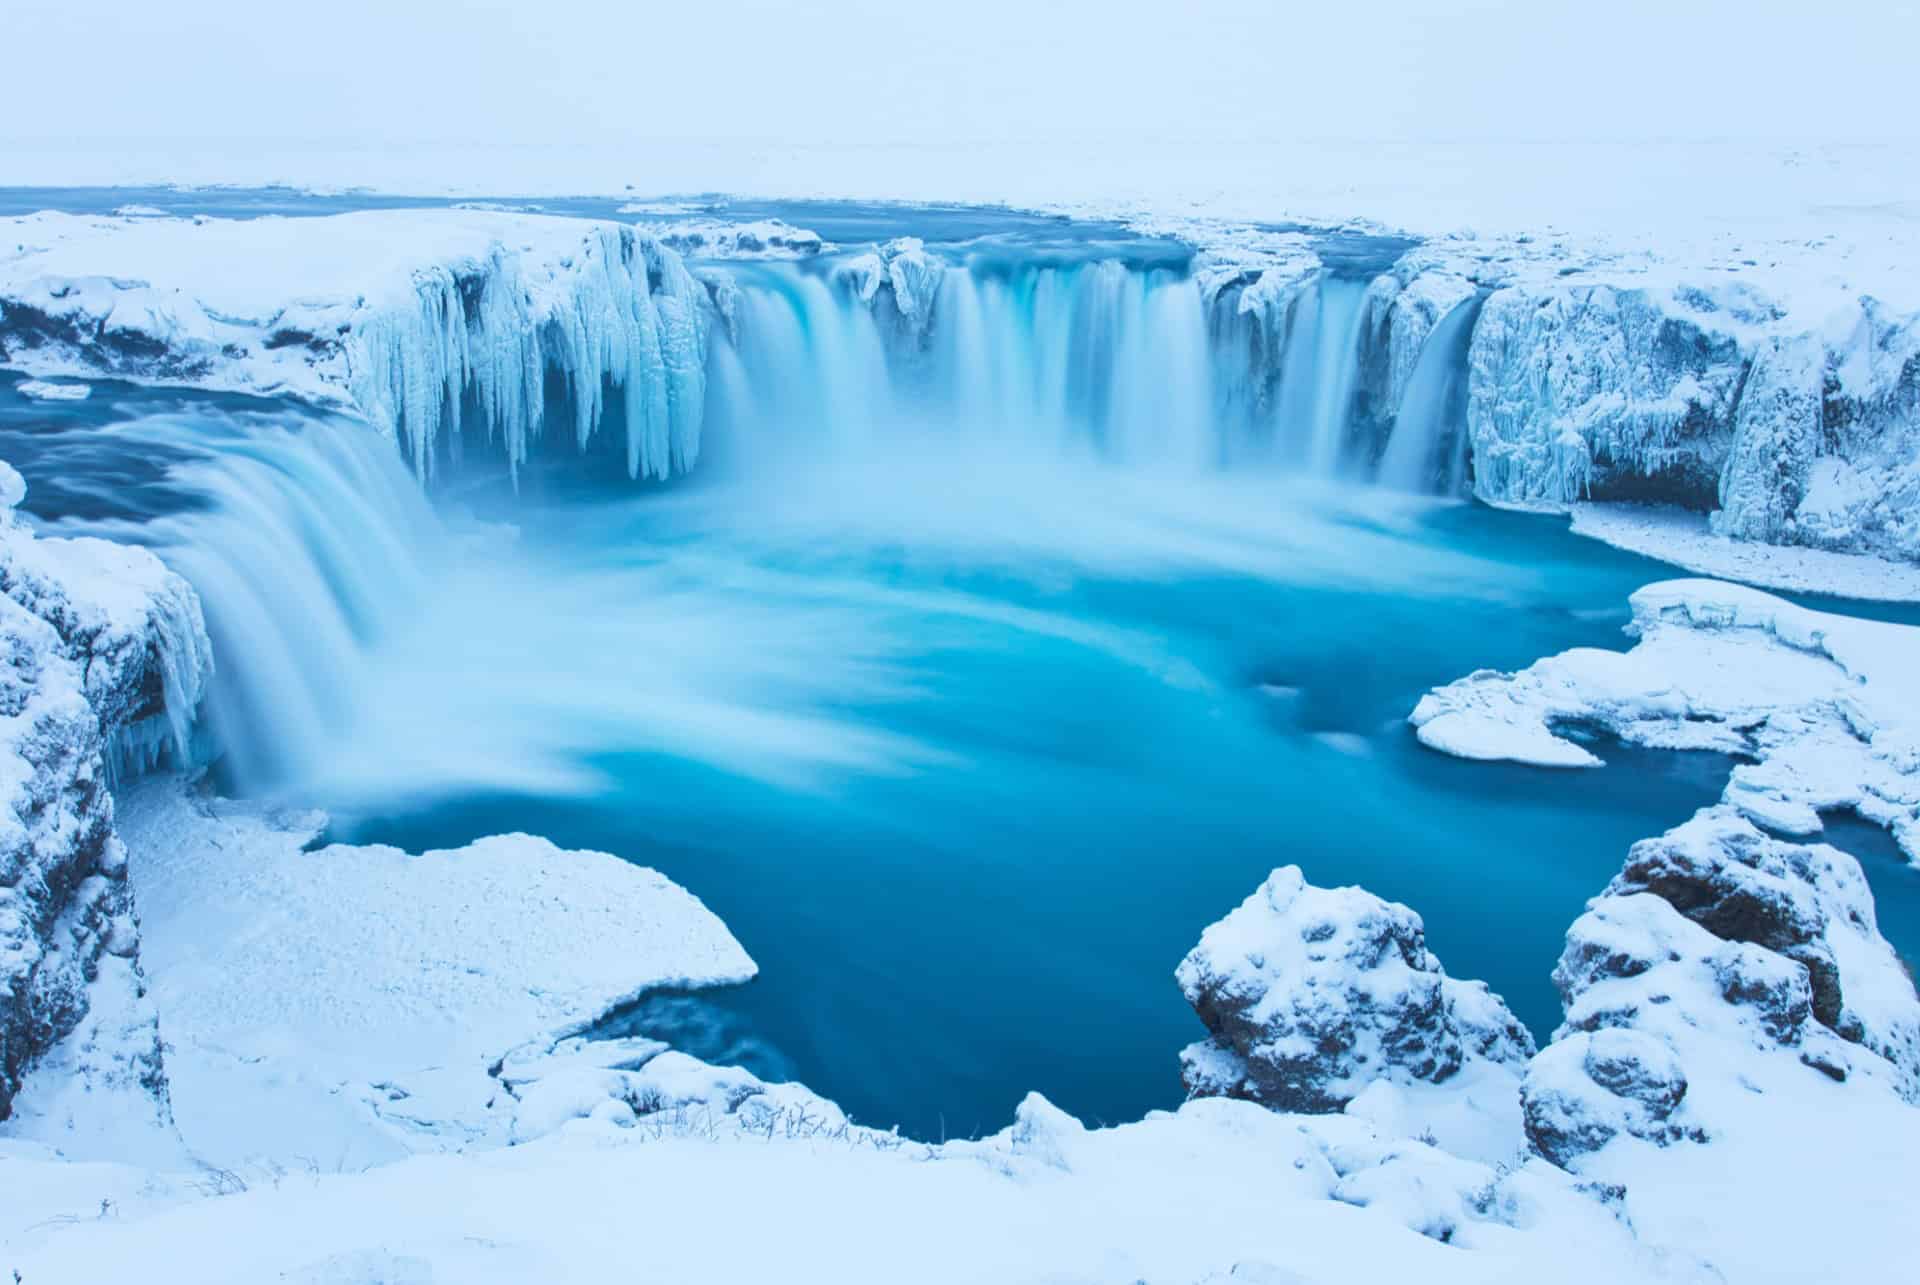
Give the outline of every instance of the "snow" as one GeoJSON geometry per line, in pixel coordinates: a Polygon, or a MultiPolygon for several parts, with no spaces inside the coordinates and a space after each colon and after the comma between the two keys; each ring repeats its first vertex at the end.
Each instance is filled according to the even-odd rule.
{"type": "Polygon", "coordinates": [[[147,1159],[174,1159],[175,1148],[140,1144],[167,1121],[166,1091],[155,1014],[141,970],[125,849],[114,829],[114,805],[106,787],[117,738],[134,728],[186,718],[209,671],[207,640],[193,591],[149,553],[95,540],[38,540],[12,510],[26,494],[18,471],[0,462],[0,696],[0,1114],[5,1137],[58,1140],[71,1149],[147,1159]]]}
{"type": "MultiPolygon", "coordinates": [[[[1360,1122],[1330,1121],[1322,1133],[1249,1104],[1205,1101],[1122,1128],[1089,1129],[1033,1096],[1007,1131],[983,1142],[931,1147],[814,1136],[666,1129],[586,1117],[528,1145],[461,1156],[422,1156],[355,1174],[310,1173],[296,1167],[229,1195],[168,1205],[163,1194],[101,1220],[92,1190],[115,1191],[116,1174],[100,1173],[97,1189],[67,1179],[67,1207],[39,1196],[31,1210],[69,1209],[77,1221],[15,1231],[22,1216],[9,1207],[7,1245],[25,1280],[118,1279],[161,1263],[190,1264],[194,1281],[593,1280],[642,1254],[646,1272],[663,1280],[1006,1281],[1195,1281],[1214,1275],[1333,1283],[1361,1278],[1513,1283],[1540,1279],[1690,1281],[1711,1280],[1684,1256],[1643,1250],[1606,1210],[1536,1163],[1506,1176],[1415,1143],[1379,1140],[1360,1122]]],[[[20,1181],[44,1166],[0,1155],[0,1173],[20,1181]]]]}
{"type": "Polygon", "coordinates": [[[1799,607],[1754,589],[1701,579],[1647,585],[1631,597],[1636,647],[1625,653],[1582,648],[1543,660],[1515,674],[1484,670],[1427,694],[1409,717],[1424,745],[1463,757],[1508,760],[1550,767],[1595,767],[1601,758],[1563,734],[1568,725],[1594,725],[1633,743],[1665,748],[1714,750],[1750,759],[1735,767],[1724,795],[1728,804],[1770,828],[1794,834],[1819,834],[1822,811],[1848,809],[1889,829],[1909,859],[1920,860],[1920,670],[1920,631],[1905,626],[1833,615],[1799,607]]]}
{"type": "MultiPolygon", "coordinates": [[[[639,226],[688,259],[798,259],[812,257],[834,248],[816,232],[794,227],[778,219],[756,220],[742,223],[703,217],[641,222],[639,226]]],[[[622,206],[621,213],[655,214],[659,212],[645,205],[622,206]]]]}
{"type": "Polygon", "coordinates": [[[1706,516],[1669,506],[1582,503],[1571,505],[1573,531],[1626,550],[1666,561],[1695,573],[1765,588],[1865,600],[1920,602],[1920,567],[1867,555],[1739,541],[1714,533],[1706,516]]]}
{"type": "Polygon", "coordinates": [[[316,846],[324,816],[278,814],[190,793],[168,777],[123,792],[120,816],[141,908],[143,947],[154,999],[168,1022],[175,1119],[194,1154],[225,1169],[305,1154],[359,1164],[394,1158],[414,1149],[457,1146],[500,1132],[507,1122],[489,1104],[510,1099],[488,1069],[515,1052],[523,1063],[648,991],[744,982],[756,971],[742,947],[699,901],[655,872],[602,853],[566,852],[530,835],[497,835],[458,850],[408,854],[386,847],[316,846]]]}
{"type": "Polygon", "coordinates": [[[92,391],[90,385],[83,383],[55,383],[38,380],[26,380],[15,385],[15,391],[24,396],[38,400],[53,401],[74,401],[86,399],[92,391]]]}

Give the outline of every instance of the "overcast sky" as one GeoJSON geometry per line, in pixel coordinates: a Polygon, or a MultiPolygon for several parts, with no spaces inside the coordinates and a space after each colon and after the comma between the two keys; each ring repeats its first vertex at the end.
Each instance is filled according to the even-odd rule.
{"type": "Polygon", "coordinates": [[[1610,3],[1502,0],[1324,0],[1320,3],[967,0],[936,5],[864,0],[692,0],[677,6],[603,0],[330,0],[296,4],[251,0],[0,0],[7,102],[0,139],[81,141],[263,139],[327,142],[503,142],[727,139],[839,143],[1135,137],[1170,139],[1888,139],[1920,136],[1910,90],[1920,33],[1915,4],[1866,0],[1614,0],[1610,3]]]}

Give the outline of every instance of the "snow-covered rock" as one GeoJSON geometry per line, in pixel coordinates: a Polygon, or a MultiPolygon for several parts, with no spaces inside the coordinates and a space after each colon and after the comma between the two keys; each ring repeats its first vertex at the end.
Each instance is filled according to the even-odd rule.
{"type": "Polygon", "coordinates": [[[144,724],[168,729],[179,746],[209,670],[207,640],[192,590],[149,553],[96,540],[38,540],[12,512],[26,489],[15,469],[0,465],[0,646],[6,664],[0,675],[0,811],[0,1116],[9,1135],[88,1145],[110,1138],[126,1124],[165,1122],[168,1102],[158,1035],[141,965],[139,927],[108,783],[116,738],[144,724]]]}
{"type": "Polygon", "coordinates": [[[1710,808],[1663,836],[1636,844],[1621,872],[1573,926],[1554,977],[1566,1009],[1566,1025],[1529,1068],[1523,1093],[1529,1137],[1540,1153],[1564,1166],[1626,1134],[1662,1145],[1681,1140],[1708,1142],[1730,1125],[1714,1109],[1714,1078],[1741,1074],[1742,1061],[1756,1053],[1796,1059],[1807,1073],[1832,1081],[1876,1080],[1909,1102],[1920,1095],[1920,1005],[1910,976],[1876,928],[1872,898],[1856,860],[1828,846],[1795,844],[1767,836],[1729,807],[1710,808]]]}
{"type": "Polygon", "coordinates": [[[1391,1112],[1395,1119],[1422,1114],[1379,1100],[1376,1083],[1413,1091],[1453,1083],[1471,1089],[1488,1127],[1501,1129],[1520,1068],[1535,1050],[1530,1035],[1483,983],[1451,979],[1425,945],[1423,922],[1412,910],[1355,888],[1323,889],[1307,884],[1298,866],[1278,868],[1239,908],[1207,929],[1176,972],[1183,991],[1210,1033],[1182,1053],[1183,1077],[1190,1095],[1245,1098],[1282,1111],[1327,1112],[1348,1109],[1360,1098],[1364,1113],[1391,1112]]]}
{"type": "Polygon", "coordinates": [[[470,210],[387,210],[307,218],[137,219],[40,214],[3,221],[0,258],[0,361],[38,373],[95,374],[259,392],[290,392],[325,402],[352,404],[401,441],[423,477],[462,431],[498,444],[513,469],[526,459],[547,418],[547,375],[557,371],[568,392],[561,414],[582,446],[601,428],[609,386],[623,401],[626,465],[631,476],[661,478],[690,468],[700,449],[709,312],[706,295],[671,249],[627,226],[565,218],[470,210]]]}

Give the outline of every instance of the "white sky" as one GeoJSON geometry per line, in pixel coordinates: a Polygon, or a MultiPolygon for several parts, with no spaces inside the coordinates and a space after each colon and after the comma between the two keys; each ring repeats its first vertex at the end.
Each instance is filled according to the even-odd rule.
{"type": "Polygon", "coordinates": [[[1159,139],[1909,139],[1920,136],[1920,114],[1907,103],[1920,36],[1919,4],[1862,0],[1617,0],[1610,3],[1503,0],[1142,3],[1138,0],[956,0],[936,5],[874,0],[690,0],[674,6],[613,0],[163,0],[0,0],[0,41],[9,109],[0,120],[0,143],[299,139],[319,143],[581,143],[696,139],[848,144],[1152,137],[1159,139]]]}

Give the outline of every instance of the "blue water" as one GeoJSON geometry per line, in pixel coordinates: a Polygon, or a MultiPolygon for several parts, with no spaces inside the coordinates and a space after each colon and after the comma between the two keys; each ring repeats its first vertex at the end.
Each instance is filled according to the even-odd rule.
{"type": "Polygon", "coordinates": [[[1307,565],[1296,578],[1260,523],[1241,533],[1248,566],[1156,565],[1161,517],[1115,560],[953,542],[923,531],[906,540],[813,518],[770,532],[731,516],[736,502],[721,489],[679,504],[578,503],[533,522],[540,561],[630,557],[744,583],[772,617],[757,646],[783,648],[782,613],[850,607],[882,638],[895,683],[835,706],[834,718],[908,746],[865,769],[796,780],[755,779],[677,754],[605,748],[593,756],[605,785],[567,799],[490,790],[342,821],[342,835],[422,848],[515,828],[645,861],[697,892],[734,930],[764,971],[745,989],[636,1013],[623,1024],[821,1088],[862,1119],[928,1137],[997,1129],[1030,1088],[1091,1119],[1120,1120],[1179,1101],[1176,1051],[1201,1033],[1171,974],[1204,927],[1247,896],[1273,866],[1297,861],[1320,883],[1356,882],[1422,910],[1435,947],[1456,974],[1487,978],[1543,1036],[1560,1015],[1548,978],[1568,923],[1617,868],[1628,846],[1716,797],[1726,777],[1724,759],[1610,748],[1607,770],[1573,774],[1462,763],[1421,750],[1402,721],[1422,690],[1482,665],[1517,666],[1570,645],[1620,646],[1624,596],[1660,569],[1568,535],[1558,523],[1459,506],[1431,509],[1405,526],[1338,514],[1327,520],[1365,556],[1435,564],[1450,580],[1416,588],[1307,565]]]}
{"type": "MultiPolygon", "coordinates": [[[[1630,847],[1718,797],[1727,760],[1605,745],[1606,769],[1571,773],[1460,762],[1419,748],[1403,719],[1424,689],[1483,666],[1511,668],[1574,645],[1622,647],[1626,595],[1670,569],[1572,536],[1559,520],[1268,478],[1167,480],[1089,465],[968,455],[837,463],[772,479],[720,474],[643,494],[573,475],[445,497],[446,529],[411,526],[406,558],[387,534],[363,550],[327,544],[310,570],[267,535],[308,530],[305,486],[328,508],[341,459],[404,485],[398,458],[362,427],[274,402],[103,385],[87,403],[31,403],[0,386],[0,455],[22,467],[40,521],[151,541],[207,588],[224,681],[278,693],[255,774],[224,764],[223,784],[331,807],[337,837],[429,848],[516,829],[654,865],[696,893],[726,921],[763,969],[746,988],[650,1000],[609,1027],[665,1035],[697,1053],[808,1082],[866,1120],[930,1138],[994,1130],[1034,1088],[1086,1119],[1119,1120],[1178,1103],[1177,1051],[1202,1033],[1171,977],[1183,953],[1276,865],[1297,861],[1317,883],[1357,883],[1418,908],[1449,971],[1488,980],[1541,1037],[1560,1017],[1548,977],[1569,924],[1630,847]],[[258,498],[259,549],[221,524],[222,478],[258,498]],[[199,541],[246,572],[244,593],[212,580],[199,541]],[[480,545],[489,518],[512,520],[518,539],[480,545]],[[303,684],[319,697],[306,723],[296,713],[303,684]]],[[[1868,862],[1885,932],[1906,952],[1920,944],[1920,875],[1842,821],[1833,834],[1868,862]]],[[[399,521],[372,509],[353,528],[399,521]]]]}

